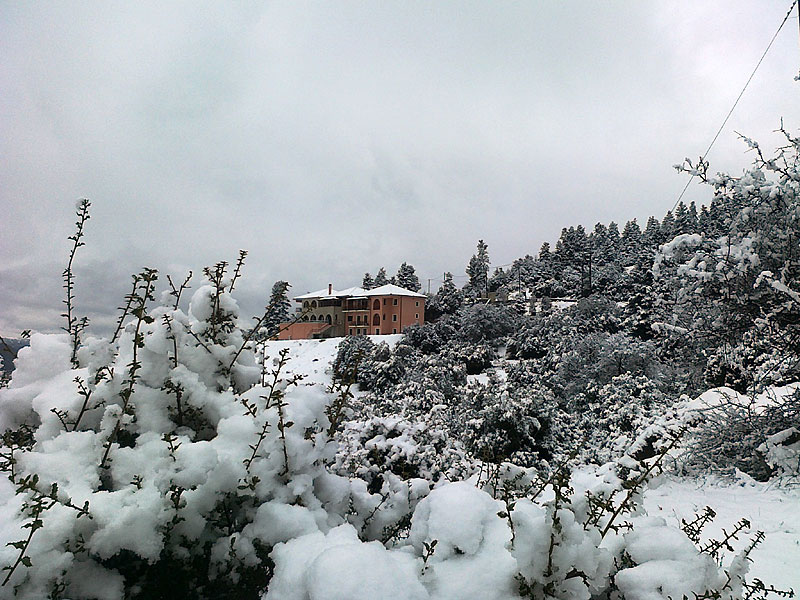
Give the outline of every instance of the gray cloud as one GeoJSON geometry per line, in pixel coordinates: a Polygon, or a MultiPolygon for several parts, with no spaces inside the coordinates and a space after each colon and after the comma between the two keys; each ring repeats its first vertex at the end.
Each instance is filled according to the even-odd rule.
{"type": "MultiPolygon", "coordinates": [[[[80,266],[98,323],[119,303],[131,273],[146,265],[177,273],[236,256],[239,247],[251,250],[241,292],[246,313],[258,313],[274,279],[288,279],[298,294],[331,282],[341,287],[359,282],[363,272],[411,261],[423,280],[449,270],[461,273],[478,237],[486,240],[497,265],[536,251],[543,240],[555,241],[564,225],[663,215],[685,182],[671,165],[703,151],[789,6],[722,0],[712,2],[448,3],[270,3],[254,7],[214,3],[6,3],[0,6],[0,127],[0,332],[31,326],[44,329],[60,311],[59,274],[66,256],[75,198],[91,197],[94,207],[80,266]]],[[[796,20],[785,27],[711,155],[714,168],[739,172],[749,160],[733,131],[741,131],[771,146],[781,116],[791,128],[798,126],[796,20]]],[[[693,184],[687,199],[706,200],[708,192],[693,184]]]]}

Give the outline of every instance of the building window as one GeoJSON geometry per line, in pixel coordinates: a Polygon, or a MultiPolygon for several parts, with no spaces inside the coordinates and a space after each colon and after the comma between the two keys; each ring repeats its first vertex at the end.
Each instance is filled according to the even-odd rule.
{"type": "Polygon", "coordinates": [[[393,300],[393,305],[396,306],[398,305],[398,300],[399,299],[395,298],[393,300]]]}
{"type": "Polygon", "coordinates": [[[375,330],[375,335],[379,335],[380,334],[380,330],[381,329],[377,328],[375,330]]]}
{"type": "Polygon", "coordinates": [[[373,310],[380,310],[380,303],[378,299],[375,299],[373,303],[373,310]]]}
{"type": "Polygon", "coordinates": [[[417,314],[419,313],[415,314],[415,317],[418,321],[419,319],[419,314],[417,314]]]}
{"type": "Polygon", "coordinates": [[[348,315],[347,320],[348,322],[352,322],[353,318],[352,315],[348,315]]]}
{"type": "Polygon", "coordinates": [[[395,328],[393,328],[393,334],[397,334],[397,329],[395,328]]]}
{"type": "Polygon", "coordinates": [[[383,300],[383,305],[385,306],[387,304],[387,300],[385,297],[383,300]]]}
{"type": "Polygon", "coordinates": [[[380,325],[380,315],[376,313],[373,317],[373,325],[376,326],[380,325]]]}
{"type": "Polygon", "coordinates": [[[383,320],[386,320],[386,315],[384,312],[382,319],[383,317],[383,320]]]}
{"type": "Polygon", "coordinates": [[[415,306],[418,307],[419,307],[419,301],[416,301],[415,306]]]}
{"type": "Polygon", "coordinates": [[[311,308],[317,308],[317,304],[316,301],[312,301],[311,304],[311,308]]]}
{"type": "Polygon", "coordinates": [[[349,335],[353,335],[353,328],[349,328],[349,335]]]}
{"type": "Polygon", "coordinates": [[[397,321],[397,316],[398,315],[394,314],[392,316],[392,321],[395,322],[397,321]]]}

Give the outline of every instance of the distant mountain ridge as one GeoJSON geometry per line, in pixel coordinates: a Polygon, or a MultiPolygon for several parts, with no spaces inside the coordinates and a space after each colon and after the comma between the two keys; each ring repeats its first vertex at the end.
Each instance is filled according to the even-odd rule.
{"type": "Polygon", "coordinates": [[[0,342],[0,355],[2,358],[2,371],[11,372],[14,370],[14,361],[20,349],[29,345],[30,341],[27,339],[3,338],[4,343],[0,342]]]}

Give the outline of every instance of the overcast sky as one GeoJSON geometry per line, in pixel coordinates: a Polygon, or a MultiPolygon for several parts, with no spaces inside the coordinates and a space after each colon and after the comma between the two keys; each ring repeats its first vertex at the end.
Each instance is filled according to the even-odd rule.
{"type": "MultiPolygon", "coordinates": [[[[234,261],[240,247],[250,251],[239,299],[248,315],[261,311],[275,279],[288,279],[295,295],[332,283],[341,288],[359,284],[363,273],[385,266],[391,275],[403,260],[414,265],[423,284],[447,270],[461,276],[479,237],[488,243],[493,265],[507,263],[557,239],[563,226],[664,215],[687,180],[671,166],[704,151],[788,9],[790,0],[675,2],[338,2],[187,2],[0,2],[0,334],[14,336],[22,328],[50,330],[60,327],[61,271],[66,263],[77,198],[90,198],[93,213],[77,261],[77,307],[102,329],[126,292],[130,274],[146,265],[177,276],[220,260],[234,261]]],[[[800,52],[796,11],[780,34],[710,156],[712,169],[739,173],[751,161],[734,130],[774,148],[781,117],[793,132],[800,128],[800,52]]],[[[691,185],[686,201],[709,199],[701,185],[691,185]]]]}

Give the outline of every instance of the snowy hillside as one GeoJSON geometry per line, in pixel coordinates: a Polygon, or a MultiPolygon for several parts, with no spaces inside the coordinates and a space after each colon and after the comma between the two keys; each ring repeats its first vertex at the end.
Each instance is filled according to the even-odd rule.
{"type": "MultiPolygon", "coordinates": [[[[679,526],[682,519],[689,521],[709,505],[716,511],[717,517],[708,527],[708,534],[714,536],[721,534],[723,528],[730,529],[740,518],[750,520],[752,531],[763,531],[766,535],[764,542],[754,550],[750,576],[770,583],[781,589],[800,589],[800,486],[792,484],[761,483],[743,475],[736,482],[715,477],[692,478],[666,477],[644,493],[644,506],[650,515],[663,517],[667,524],[679,526]]],[[[329,364],[335,359],[340,338],[328,340],[307,340],[268,342],[267,355],[273,358],[283,348],[289,349],[291,360],[289,371],[308,373],[307,381],[326,386],[330,384],[329,364]]],[[[740,396],[731,390],[710,390],[686,405],[688,410],[700,410],[740,396]]],[[[597,475],[592,470],[583,470],[575,475],[574,484],[577,491],[597,484],[597,475]]],[[[764,406],[777,394],[790,393],[795,388],[791,387],[767,391],[759,396],[757,406],[764,406]]],[[[373,340],[395,344],[402,336],[373,336],[373,340]]],[[[470,377],[485,383],[486,375],[470,377]]],[[[473,585],[470,576],[463,576],[473,585]]]]}
{"type": "MultiPolygon", "coordinates": [[[[262,372],[253,353],[237,350],[239,330],[214,330],[208,308],[215,291],[202,287],[194,294],[188,313],[158,307],[151,322],[139,321],[142,345],[133,344],[135,328],[124,331],[109,369],[98,369],[111,356],[100,340],[88,340],[81,368],[70,368],[67,336],[35,334],[20,355],[11,385],[0,391],[2,427],[19,432],[17,437],[4,437],[3,456],[10,473],[0,486],[0,553],[8,584],[0,587],[0,597],[42,598],[53,588],[72,598],[119,598],[132,586],[146,596],[165,589],[209,598],[219,590],[241,590],[242,598],[262,589],[265,599],[506,599],[545,594],[560,598],[587,598],[616,589],[627,599],[674,598],[720,588],[729,598],[741,598],[749,557],[755,560],[753,575],[780,587],[800,587],[797,574],[800,494],[797,489],[752,482],[734,484],[708,480],[668,480],[638,501],[652,470],[674,444],[650,459],[624,455],[603,467],[553,471],[549,478],[511,464],[481,464],[463,481],[443,476],[444,465],[461,446],[435,426],[376,415],[359,422],[358,410],[372,410],[362,390],[353,396],[344,382],[332,379],[331,360],[344,364],[369,341],[361,339],[318,341],[268,342],[265,350],[267,370],[262,372]],[[707,504],[718,505],[718,519],[693,541],[679,527],[707,504]],[[732,528],[742,516],[751,520],[750,534],[740,531],[735,553],[715,550],[714,534],[732,528]],[[747,541],[758,528],[769,534],[751,554],[747,541]],[[138,365],[135,383],[118,375],[130,364],[138,365]],[[32,445],[24,442],[25,422],[33,423],[32,445]],[[176,352],[183,362],[173,368],[176,352]]],[[[394,336],[375,346],[365,364],[369,383],[393,376],[396,358],[410,351],[394,336]]],[[[472,395],[494,384],[491,379],[466,384],[472,395]]],[[[218,304],[233,312],[237,306],[222,297],[218,304]]],[[[434,404],[428,412],[439,415],[444,408],[434,404]]]]}

